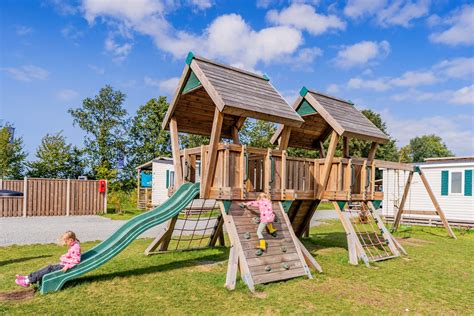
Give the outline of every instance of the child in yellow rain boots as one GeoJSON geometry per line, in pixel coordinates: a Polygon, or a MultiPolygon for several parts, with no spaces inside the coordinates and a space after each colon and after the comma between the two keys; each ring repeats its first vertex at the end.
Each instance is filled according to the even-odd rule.
{"type": "MultiPolygon", "coordinates": [[[[251,207],[258,208],[260,217],[260,222],[257,231],[257,235],[259,239],[259,244],[257,248],[259,248],[263,251],[266,251],[266,242],[263,235],[263,230],[266,228],[271,235],[275,237],[277,231],[273,226],[275,215],[272,209],[272,202],[270,201],[265,193],[260,193],[256,201],[253,201],[241,204],[242,207],[251,207]]],[[[250,211],[254,212],[251,208],[250,211]]]]}

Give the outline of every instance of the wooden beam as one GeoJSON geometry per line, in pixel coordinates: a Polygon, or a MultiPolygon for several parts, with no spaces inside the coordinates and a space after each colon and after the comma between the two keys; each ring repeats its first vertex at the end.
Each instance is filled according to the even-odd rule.
{"type": "Polygon", "coordinates": [[[344,158],[348,158],[350,157],[349,154],[349,138],[347,137],[343,137],[343,156],[344,158]]]}
{"type": "Polygon", "coordinates": [[[287,126],[285,126],[281,135],[280,139],[280,143],[278,148],[281,150],[286,150],[288,147],[290,137],[291,133],[291,127],[287,126]]]}
{"type": "Polygon", "coordinates": [[[232,129],[232,135],[233,143],[236,144],[241,144],[239,138],[239,131],[237,127],[235,126],[233,126],[232,129]]]}
{"type": "MultiPolygon", "coordinates": [[[[404,210],[405,203],[407,199],[413,177],[413,172],[412,170],[409,174],[407,181],[405,185],[404,191],[401,202],[400,203],[398,207],[398,209],[394,222],[392,229],[392,231],[396,231],[398,229],[404,210]]],[[[387,169],[387,175],[389,171],[387,169]]]]}
{"type": "Polygon", "coordinates": [[[178,132],[177,121],[175,117],[172,117],[170,121],[170,128],[171,144],[172,150],[173,164],[175,175],[175,181],[174,188],[175,190],[182,184],[183,178],[181,163],[179,143],[179,136],[178,132]]]}
{"type": "Polygon", "coordinates": [[[335,132],[337,131],[333,131],[331,135],[331,138],[328,150],[327,156],[325,157],[325,161],[321,178],[321,184],[320,190],[318,193],[318,199],[322,199],[321,198],[326,188],[330,175],[333,160],[338,142],[339,138],[339,135],[335,132]]]}
{"type": "Polygon", "coordinates": [[[421,179],[437,212],[444,226],[448,233],[452,238],[457,239],[448,222],[443,211],[442,210],[433,192],[432,191],[431,187],[423,172],[420,168],[418,168],[418,172],[421,179]]]}
{"type": "Polygon", "coordinates": [[[204,180],[204,196],[206,197],[209,195],[216,168],[217,156],[217,148],[220,141],[223,119],[224,115],[223,115],[216,106],[215,110],[210,142],[208,152],[208,156],[206,162],[206,172],[204,180]]]}
{"type": "Polygon", "coordinates": [[[320,273],[324,272],[323,271],[321,267],[314,258],[311,254],[302,243],[299,239],[295,239],[297,240],[297,246],[299,246],[303,256],[307,265],[320,273]]]}
{"type": "Polygon", "coordinates": [[[181,77],[174,95],[166,114],[164,120],[163,118],[162,127],[164,129],[166,129],[168,125],[170,119],[173,115],[179,100],[182,91],[186,82],[190,75],[191,71],[190,67],[186,64],[185,68],[183,70],[181,77]]]}
{"type": "Polygon", "coordinates": [[[374,161],[377,168],[388,169],[398,170],[413,171],[414,169],[413,165],[404,163],[392,162],[388,161],[380,160],[375,159],[374,161]]]}
{"type": "Polygon", "coordinates": [[[373,141],[369,150],[368,159],[368,164],[372,163],[373,159],[374,160],[377,148],[378,143],[374,142],[373,141]]]}
{"type": "Polygon", "coordinates": [[[190,67],[196,76],[199,80],[209,96],[212,100],[216,107],[221,111],[224,109],[225,104],[222,98],[218,93],[214,87],[210,82],[195,60],[192,60],[190,67]]]}
{"type": "Polygon", "coordinates": [[[320,158],[324,158],[326,157],[325,148],[324,150],[324,145],[323,141],[319,140],[321,141],[318,141],[318,149],[320,154],[320,158]]]}

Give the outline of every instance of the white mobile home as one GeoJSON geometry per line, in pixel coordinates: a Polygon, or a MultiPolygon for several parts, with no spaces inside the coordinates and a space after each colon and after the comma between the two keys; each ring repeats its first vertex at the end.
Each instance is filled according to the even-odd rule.
{"type": "MultiPolygon", "coordinates": [[[[417,164],[422,170],[427,179],[436,198],[450,223],[454,225],[465,225],[474,226],[474,207],[473,184],[472,178],[474,170],[474,157],[448,157],[446,158],[436,158],[426,159],[424,163],[417,164]]],[[[390,220],[396,215],[400,202],[402,198],[409,172],[401,170],[383,170],[383,186],[384,196],[382,212],[385,217],[390,220]]],[[[415,172],[404,208],[407,212],[412,211],[429,211],[435,209],[423,184],[417,172],[415,172]]],[[[408,223],[433,224],[439,224],[438,216],[406,214],[404,213],[402,222],[408,223]]]]}

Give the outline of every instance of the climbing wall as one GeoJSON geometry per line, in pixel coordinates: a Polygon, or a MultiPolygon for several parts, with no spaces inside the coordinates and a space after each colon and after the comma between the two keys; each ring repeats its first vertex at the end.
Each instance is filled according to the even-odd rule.
{"type": "Polygon", "coordinates": [[[309,225],[312,218],[321,200],[296,200],[291,203],[288,211],[288,215],[290,220],[292,224],[293,229],[297,237],[300,238],[303,234],[309,225]]]}
{"type": "Polygon", "coordinates": [[[281,203],[277,202],[273,202],[273,207],[276,217],[276,221],[273,226],[277,229],[277,236],[274,237],[265,231],[264,236],[267,242],[267,250],[261,253],[257,248],[259,240],[256,233],[258,225],[258,215],[247,209],[243,209],[239,207],[240,201],[233,201],[224,217],[225,223],[231,242],[239,257],[239,264],[242,277],[250,288],[255,284],[267,283],[282,280],[303,276],[307,276],[311,278],[311,274],[303,256],[299,243],[293,231],[288,217],[283,211],[281,203]]]}

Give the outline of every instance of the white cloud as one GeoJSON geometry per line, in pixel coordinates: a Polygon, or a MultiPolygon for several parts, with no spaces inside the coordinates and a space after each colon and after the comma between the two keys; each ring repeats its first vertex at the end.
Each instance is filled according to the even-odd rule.
{"type": "Polygon", "coordinates": [[[102,67],[97,66],[95,65],[89,64],[88,67],[92,70],[98,75],[102,75],[105,74],[105,69],[102,67]]]}
{"type": "Polygon", "coordinates": [[[301,30],[305,30],[314,35],[318,35],[326,32],[331,29],[338,30],[344,30],[347,24],[334,15],[325,15],[317,13],[314,7],[306,4],[293,4],[279,12],[276,10],[272,10],[267,13],[266,19],[270,22],[277,25],[285,25],[294,27],[301,30]]]}
{"type": "Polygon", "coordinates": [[[73,26],[74,25],[69,24],[61,29],[61,35],[65,38],[70,40],[75,41],[84,36],[84,32],[80,30],[73,26]]]}
{"type": "Polygon", "coordinates": [[[370,61],[377,59],[382,58],[386,56],[390,53],[390,44],[386,41],[377,42],[367,41],[363,41],[353,45],[344,47],[343,49],[339,51],[337,56],[334,61],[336,65],[342,68],[350,68],[356,66],[364,65],[370,61]]]}
{"type": "Polygon", "coordinates": [[[25,36],[31,34],[33,32],[33,28],[27,26],[21,25],[20,25],[16,27],[16,34],[20,36],[25,36]]]}
{"type": "Polygon", "coordinates": [[[151,0],[118,1],[114,0],[83,0],[82,7],[86,18],[89,23],[93,23],[97,16],[106,16],[124,19],[137,22],[156,13],[163,13],[164,9],[164,5],[161,1],[151,0]]]}
{"type": "Polygon", "coordinates": [[[437,82],[438,80],[432,71],[407,71],[401,76],[397,78],[391,79],[390,83],[396,86],[407,87],[412,87],[422,85],[429,85],[437,82]]]}
{"type": "Polygon", "coordinates": [[[335,94],[339,93],[340,89],[338,85],[336,84],[329,84],[326,89],[326,92],[330,94],[335,94]]]}
{"type": "Polygon", "coordinates": [[[463,58],[457,58],[449,60],[444,60],[434,66],[434,69],[439,72],[443,76],[451,78],[456,78],[460,79],[465,78],[474,81],[474,57],[467,58],[461,57],[463,58]]]}
{"type": "Polygon", "coordinates": [[[71,89],[63,89],[65,90],[58,91],[56,94],[56,98],[61,101],[70,101],[76,99],[79,95],[80,94],[76,91],[71,89]]]}
{"type": "Polygon", "coordinates": [[[470,45],[474,44],[474,5],[466,5],[453,11],[448,18],[446,18],[442,21],[449,27],[446,30],[430,34],[429,38],[432,42],[450,45],[454,46],[459,45],[470,45]]]}
{"type": "Polygon", "coordinates": [[[1,68],[1,69],[12,76],[15,80],[26,82],[30,82],[36,79],[43,80],[47,79],[49,75],[48,71],[40,67],[32,65],[24,65],[18,68],[10,67],[1,68]]]}
{"type": "Polygon", "coordinates": [[[452,102],[457,104],[474,105],[474,84],[467,86],[458,90],[454,91],[453,96],[452,102]]]}
{"type": "Polygon", "coordinates": [[[400,147],[408,144],[410,139],[419,136],[430,134],[435,134],[441,137],[449,149],[453,151],[456,155],[463,156],[470,156],[474,155],[474,143],[471,141],[465,141],[474,139],[474,131],[472,127],[474,124],[474,115],[438,116],[411,119],[404,117],[405,118],[396,117],[388,111],[381,113],[387,125],[390,135],[397,139],[400,147]]]}
{"type": "Polygon", "coordinates": [[[147,86],[158,87],[161,92],[166,94],[169,95],[173,95],[178,85],[180,78],[178,77],[174,77],[164,80],[159,80],[151,78],[152,77],[145,76],[144,78],[144,82],[147,86]]]}
{"type": "Polygon", "coordinates": [[[344,14],[349,17],[354,19],[361,18],[365,16],[374,17],[377,23],[382,26],[393,26],[391,25],[407,27],[411,26],[411,21],[423,17],[429,14],[431,0],[417,0],[419,1],[403,0],[388,1],[386,0],[349,0],[344,9],[344,14]]]}
{"type": "Polygon", "coordinates": [[[191,5],[196,7],[201,10],[207,9],[213,6],[213,1],[209,0],[190,0],[190,3],[191,5]]]}
{"type": "Polygon", "coordinates": [[[105,41],[104,46],[106,51],[110,53],[114,56],[114,61],[119,62],[123,61],[128,55],[131,51],[132,49],[132,44],[128,43],[123,43],[121,44],[117,43],[113,37],[109,36],[105,41]]]}
{"type": "Polygon", "coordinates": [[[367,80],[359,78],[351,78],[348,82],[347,84],[348,88],[353,89],[366,89],[378,91],[385,91],[391,88],[390,83],[389,85],[389,80],[385,79],[381,79],[367,80]]]}

